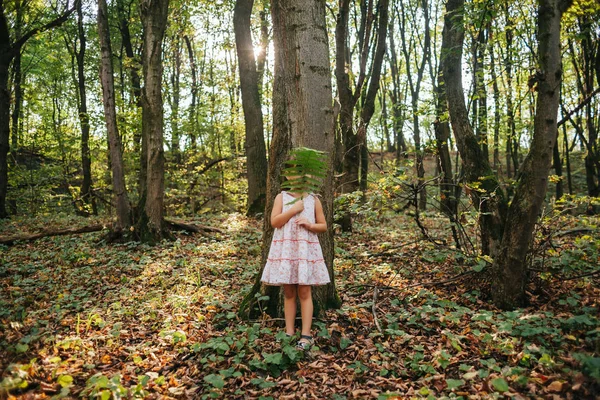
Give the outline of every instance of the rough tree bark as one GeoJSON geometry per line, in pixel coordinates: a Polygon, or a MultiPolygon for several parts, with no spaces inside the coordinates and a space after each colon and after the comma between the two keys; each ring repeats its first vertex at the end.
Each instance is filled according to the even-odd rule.
{"type": "Polygon", "coordinates": [[[162,47],[167,21],[169,0],[141,0],[140,5],[140,11],[143,28],[143,47],[142,58],[144,86],[142,90],[142,153],[146,145],[146,154],[142,161],[146,166],[146,176],[142,200],[139,208],[138,231],[141,241],[154,243],[169,235],[164,222],[164,151],[163,147],[164,131],[164,116],[162,92],[162,47]]]}
{"type": "Polygon", "coordinates": [[[529,153],[519,169],[515,194],[508,210],[503,238],[500,248],[494,259],[493,269],[496,273],[492,294],[494,302],[499,308],[510,309],[524,305],[525,301],[525,287],[527,280],[527,254],[531,244],[533,230],[545,197],[554,146],[557,136],[557,115],[562,75],[560,37],[562,15],[570,5],[572,0],[538,0],[537,34],[538,42],[537,99],[534,122],[534,131],[529,153]]]}
{"type": "Polygon", "coordinates": [[[112,61],[112,54],[108,21],[108,10],[106,0],[98,0],[98,9],[97,18],[101,57],[100,74],[100,78],[102,86],[104,113],[108,137],[112,176],[113,192],[115,196],[116,214],[117,218],[113,227],[115,234],[121,234],[126,227],[130,226],[130,209],[124,175],[121,148],[121,141],[118,129],[116,113],[113,70],[112,61]]]}
{"type": "Polygon", "coordinates": [[[446,7],[446,11],[441,49],[444,81],[450,118],[451,123],[463,164],[464,180],[473,203],[479,212],[479,221],[483,254],[494,254],[500,243],[504,229],[504,223],[507,206],[507,201],[499,183],[490,166],[488,160],[484,158],[480,146],[471,126],[465,102],[462,81],[462,50],[464,38],[464,0],[448,0],[446,7]]]}
{"type": "Polygon", "coordinates": [[[267,165],[263,118],[261,107],[260,82],[256,64],[252,39],[250,22],[254,0],[237,0],[234,9],[234,26],[239,69],[240,83],[245,124],[245,150],[247,162],[247,174],[248,190],[247,211],[248,215],[255,215],[264,211],[265,206],[267,165]]]}
{"type": "MultiPolygon", "coordinates": [[[[293,147],[304,146],[328,152],[328,173],[325,179],[321,196],[324,211],[329,228],[327,232],[319,235],[324,256],[330,275],[331,283],[322,287],[314,287],[313,294],[316,315],[320,310],[340,306],[340,300],[335,288],[333,269],[334,246],[332,225],[333,219],[333,151],[334,147],[333,106],[328,44],[325,17],[325,3],[308,0],[272,0],[271,7],[275,45],[275,72],[273,94],[273,138],[269,151],[269,162],[267,186],[267,202],[263,232],[262,267],[258,274],[253,288],[243,301],[239,314],[244,317],[255,315],[255,294],[261,290],[260,280],[274,230],[270,224],[270,215],[275,197],[280,191],[280,173],[289,151],[293,147]]],[[[267,287],[265,293],[270,296],[265,310],[272,315],[281,314],[279,287],[267,287]]]]}

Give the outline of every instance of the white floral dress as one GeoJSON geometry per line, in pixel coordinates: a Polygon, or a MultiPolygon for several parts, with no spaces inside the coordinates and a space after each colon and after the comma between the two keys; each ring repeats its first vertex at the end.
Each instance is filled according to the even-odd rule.
{"type": "MultiPolygon", "coordinates": [[[[297,218],[303,217],[315,224],[315,196],[311,194],[304,199],[304,210],[290,219],[283,227],[275,229],[268,257],[261,280],[264,284],[279,286],[285,284],[314,285],[324,285],[330,282],[329,274],[324,260],[322,250],[317,235],[313,232],[295,224],[297,218]]],[[[282,194],[283,206],[283,212],[287,211],[292,205],[288,204],[296,198],[283,190],[282,194]]]]}

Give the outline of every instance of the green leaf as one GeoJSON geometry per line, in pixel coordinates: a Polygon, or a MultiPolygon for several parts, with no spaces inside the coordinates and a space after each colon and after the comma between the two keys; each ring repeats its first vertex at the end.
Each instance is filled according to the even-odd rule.
{"type": "Polygon", "coordinates": [[[28,344],[18,343],[15,347],[16,352],[18,353],[22,353],[26,352],[29,348],[28,344]]]}
{"type": "Polygon", "coordinates": [[[491,380],[492,385],[497,391],[501,392],[505,392],[509,390],[509,388],[508,384],[505,379],[501,378],[496,378],[491,380]]]}
{"type": "Polygon", "coordinates": [[[221,375],[211,374],[204,377],[204,381],[216,388],[221,389],[224,387],[225,383],[221,375]]]}
{"type": "Polygon", "coordinates": [[[277,365],[281,364],[282,360],[282,353],[278,352],[272,354],[264,353],[263,352],[264,362],[272,364],[277,364],[277,365]]]}
{"type": "Polygon", "coordinates": [[[340,341],[340,347],[342,350],[347,348],[352,342],[352,340],[346,337],[342,337],[340,341]]]}
{"type": "Polygon", "coordinates": [[[65,387],[71,386],[73,381],[73,377],[69,375],[62,375],[58,377],[57,382],[60,386],[64,388],[65,387]]]}
{"type": "Polygon", "coordinates": [[[447,387],[450,390],[452,390],[460,387],[465,384],[465,381],[461,379],[446,379],[447,387]]]}

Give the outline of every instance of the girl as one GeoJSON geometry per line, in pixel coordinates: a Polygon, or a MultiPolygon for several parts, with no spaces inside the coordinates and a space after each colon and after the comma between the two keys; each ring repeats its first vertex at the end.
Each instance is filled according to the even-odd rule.
{"type": "Polygon", "coordinates": [[[322,251],[316,234],[328,230],[321,202],[314,194],[301,194],[282,191],[275,199],[271,215],[271,224],[275,229],[268,257],[261,280],[266,285],[283,285],[284,295],[284,309],[286,333],[289,337],[295,333],[296,301],[296,295],[300,300],[302,324],[301,337],[297,344],[298,348],[303,350],[309,347],[313,342],[311,331],[313,308],[311,285],[323,285],[330,282],[328,271],[324,261],[322,251]]]}

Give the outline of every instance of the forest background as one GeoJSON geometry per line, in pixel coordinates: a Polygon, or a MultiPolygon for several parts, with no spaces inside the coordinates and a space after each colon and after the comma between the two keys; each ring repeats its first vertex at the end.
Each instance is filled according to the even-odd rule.
{"type": "Polygon", "coordinates": [[[600,6],[594,1],[359,1],[138,1],[58,2],[3,0],[0,22],[0,243],[1,396],[194,397],[461,398],[536,397],[594,398],[600,389],[599,256],[598,224],[600,95],[600,6]],[[335,284],[315,293],[317,347],[305,355],[288,343],[279,344],[279,295],[256,284],[272,232],[265,218],[280,184],[279,169],[291,146],[308,145],[328,152],[330,171],[322,194],[331,231],[320,237],[335,284]],[[294,106],[291,81],[309,101],[305,110],[294,106]],[[322,36],[302,40],[303,23],[322,36]],[[314,16],[310,22],[298,22],[304,12],[314,16]]]}

